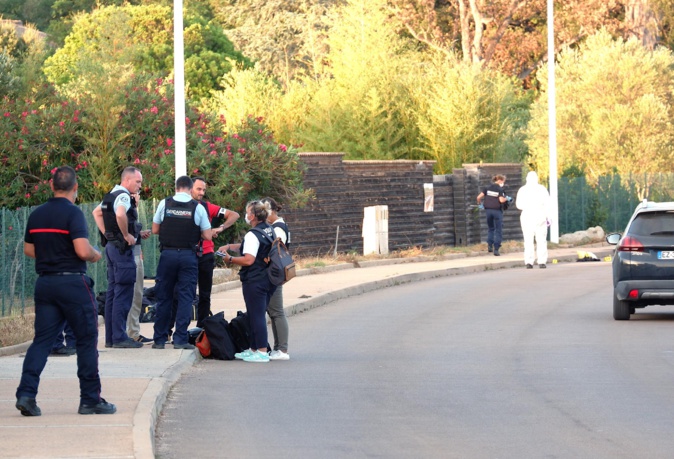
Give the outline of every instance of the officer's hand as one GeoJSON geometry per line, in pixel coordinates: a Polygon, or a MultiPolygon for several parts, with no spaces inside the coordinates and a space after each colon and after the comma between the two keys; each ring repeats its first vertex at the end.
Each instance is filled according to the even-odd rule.
{"type": "Polygon", "coordinates": [[[132,246],[136,244],[136,238],[131,234],[127,234],[125,237],[125,239],[126,243],[130,246],[132,246]]]}
{"type": "Polygon", "coordinates": [[[140,232],[140,235],[142,239],[146,239],[150,237],[151,233],[151,231],[149,230],[145,230],[140,232]]]}
{"type": "Polygon", "coordinates": [[[98,262],[102,257],[102,256],[101,252],[95,249],[93,249],[94,253],[94,255],[91,261],[92,262],[98,262]]]}

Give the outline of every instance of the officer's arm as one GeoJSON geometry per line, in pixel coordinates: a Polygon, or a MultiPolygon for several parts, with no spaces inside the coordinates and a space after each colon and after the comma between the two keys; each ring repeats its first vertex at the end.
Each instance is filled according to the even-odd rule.
{"type": "Polygon", "coordinates": [[[105,229],[103,216],[102,211],[100,204],[92,211],[92,213],[93,217],[98,228],[101,233],[105,234],[105,229]]]}
{"type": "Polygon", "coordinates": [[[234,264],[241,266],[251,266],[255,261],[256,257],[247,253],[242,256],[236,257],[229,256],[224,258],[227,263],[234,264]]]}
{"type": "Polygon", "coordinates": [[[477,197],[477,202],[479,205],[481,201],[484,196],[484,193],[481,192],[477,197]]]}
{"type": "Polygon", "coordinates": [[[161,225],[154,222],[152,224],[152,234],[159,234],[160,226],[161,225]]]}
{"type": "Polygon", "coordinates": [[[209,229],[201,231],[201,238],[204,240],[212,241],[212,229],[209,228],[209,229]]]}
{"type": "Polygon", "coordinates": [[[77,238],[73,239],[73,243],[75,251],[79,258],[85,261],[92,262],[96,262],[101,259],[101,253],[92,247],[87,238],[77,238]]]}
{"type": "Polygon", "coordinates": [[[35,249],[34,244],[30,243],[24,242],[24,254],[29,257],[32,258],[36,258],[35,253],[35,249]]]}
{"type": "Polygon", "coordinates": [[[128,235],[128,220],[125,207],[120,205],[116,208],[115,212],[117,223],[122,234],[125,239],[128,235]]]}
{"type": "Polygon", "coordinates": [[[222,226],[223,226],[225,230],[227,228],[235,224],[235,223],[240,217],[239,213],[230,210],[226,210],[225,215],[225,220],[222,226]]]}

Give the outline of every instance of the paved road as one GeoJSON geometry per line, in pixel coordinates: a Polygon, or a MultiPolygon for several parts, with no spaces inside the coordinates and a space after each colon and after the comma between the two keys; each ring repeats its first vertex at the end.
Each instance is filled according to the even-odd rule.
{"type": "Polygon", "coordinates": [[[672,337],[673,308],[648,308],[627,322],[615,322],[611,314],[610,264],[601,263],[568,263],[541,270],[510,269],[433,280],[389,288],[336,302],[291,318],[291,361],[254,364],[203,360],[185,374],[172,390],[157,426],[157,455],[161,458],[270,458],[356,458],[360,457],[489,458],[555,457],[560,458],[671,458],[674,454],[674,344],[672,337]]]}

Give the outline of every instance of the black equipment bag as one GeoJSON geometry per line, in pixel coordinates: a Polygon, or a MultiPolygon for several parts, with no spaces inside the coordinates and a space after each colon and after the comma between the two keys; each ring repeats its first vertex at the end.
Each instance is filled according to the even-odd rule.
{"type": "Polygon", "coordinates": [[[251,333],[247,314],[237,310],[237,316],[231,319],[229,326],[229,328],[236,352],[238,353],[250,348],[250,339],[251,333]]]}
{"type": "Polygon", "coordinates": [[[209,357],[214,359],[225,360],[234,360],[235,346],[231,336],[228,323],[224,318],[224,312],[220,312],[203,320],[203,329],[207,337],[210,344],[211,352],[209,357]]]}

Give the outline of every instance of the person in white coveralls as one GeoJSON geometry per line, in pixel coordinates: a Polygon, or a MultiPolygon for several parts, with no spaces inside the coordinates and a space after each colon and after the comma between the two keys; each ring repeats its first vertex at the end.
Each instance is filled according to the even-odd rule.
{"type": "Polygon", "coordinates": [[[550,217],[549,212],[551,203],[549,192],[543,185],[538,183],[538,174],[534,171],[530,171],[526,178],[526,184],[519,189],[516,199],[516,207],[522,211],[520,218],[524,241],[524,259],[527,269],[532,269],[536,260],[540,268],[546,268],[548,254],[547,247],[547,231],[550,224],[550,217]],[[534,249],[534,238],[536,247],[534,249]]]}

